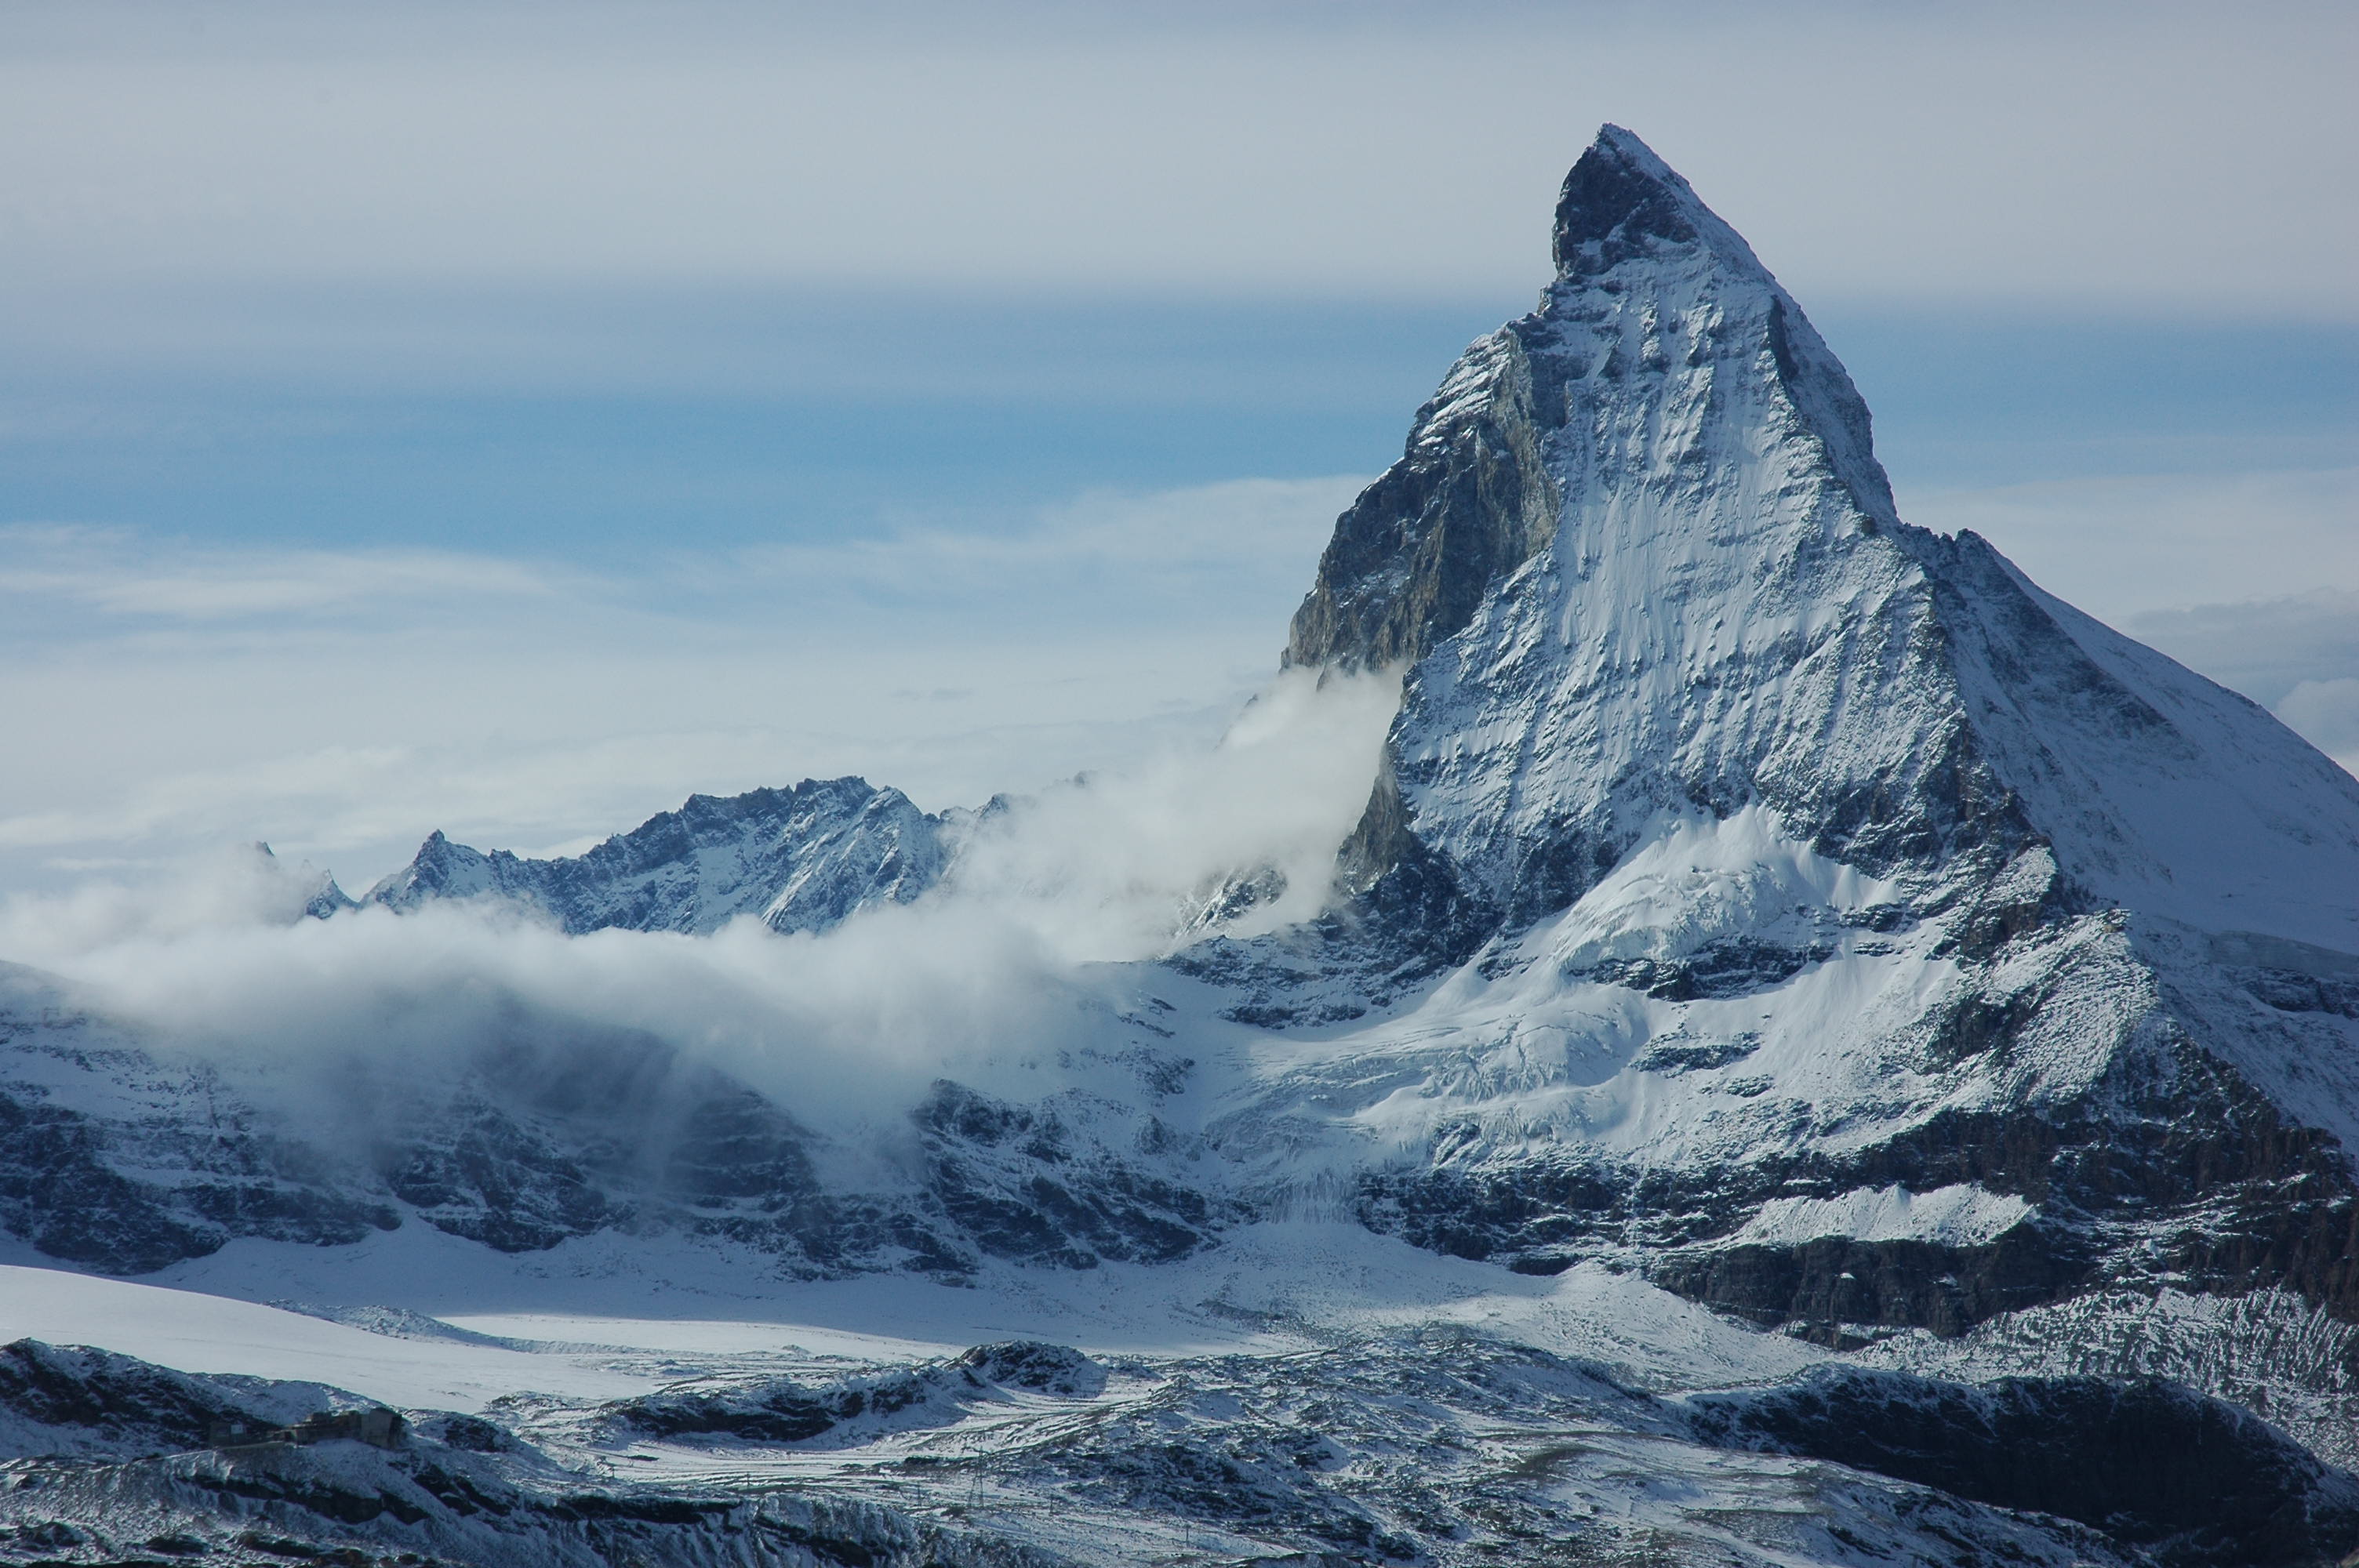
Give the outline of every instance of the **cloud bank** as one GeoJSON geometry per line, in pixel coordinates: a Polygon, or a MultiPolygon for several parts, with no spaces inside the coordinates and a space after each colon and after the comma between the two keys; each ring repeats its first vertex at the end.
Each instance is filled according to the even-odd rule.
{"type": "MultiPolygon", "coordinates": [[[[1209,742],[1271,668],[1282,630],[1357,479],[1342,477],[1077,495],[1003,529],[922,515],[868,537],[641,553],[622,563],[471,553],[228,546],[119,529],[0,528],[0,650],[12,663],[0,694],[0,732],[32,738],[0,784],[0,889],[63,888],[96,874],[136,882],[192,852],[263,838],[363,886],[405,861],[431,828],[484,848],[571,853],[685,798],[854,773],[903,789],[929,808],[976,805],[997,791],[1035,792],[1077,772],[1139,764],[1177,741],[1209,742]]],[[[1904,516],[1931,527],[1982,531],[2053,591],[2268,707],[2347,765],[2358,762],[2359,470],[2260,473],[2093,478],[1970,491],[1900,489],[1904,516]]]]}
{"type": "Polygon", "coordinates": [[[862,1123],[904,1111],[940,1076],[1034,1096],[1058,1084],[1057,1057],[1103,1038],[1108,1009],[1136,1005],[1115,964],[1155,957],[1193,935],[1208,895],[1234,877],[1276,871],[1283,892],[1226,928],[1242,934],[1307,917],[1325,904],[1336,849],[1365,805],[1397,688],[1388,678],[1327,680],[1295,671],[1265,688],[1214,745],[1171,745],[1147,762],[1006,804],[971,827],[947,881],[912,905],[882,905],[821,935],[777,935],[749,917],[706,937],[613,931],[572,938],[497,903],[431,905],[408,915],[371,907],[320,921],[300,915],[318,873],[254,851],[219,856],[135,890],[94,881],[65,893],[15,896],[0,903],[0,956],[63,976],[89,1006],[254,1077],[331,1105],[362,1078],[386,1072],[449,1078],[477,1053],[521,1040],[553,1051],[589,1034],[643,1036],[758,1086],[813,1122],[862,1123]]]}

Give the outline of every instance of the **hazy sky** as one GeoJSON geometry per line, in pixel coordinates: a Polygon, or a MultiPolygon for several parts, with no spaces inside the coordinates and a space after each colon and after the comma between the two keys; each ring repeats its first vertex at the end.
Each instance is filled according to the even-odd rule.
{"type": "Polygon", "coordinates": [[[1603,119],[1636,128],[1754,243],[1854,370],[1908,517],[1984,531],[2052,588],[2261,699],[2350,762],[2359,752],[2359,126],[2352,106],[2359,11],[2306,5],[118,5],[0,4],[0,645],[12,764],[0,778],[0,887],[146,868],[212,839],[269,838],[364,883],[430,830],[531,850],[625,827],[683,795],[853,771],[951,805],[1208,730],[1267,671],[1336,508],[1385,461],[1456,350],[1536,296],[1556,184],[1603,119]]]}
{"type": "Polygon", "coordinates": [[[1418,298],[1532,289],[1531,243],[1566,162],[1603,118],[1639,127],[1808,297],[2049,299],[2112,310],[2165,305],[2354,318],[2354,150],[2346,107],[2355,22],[2343,5],[642,5],[101,4],[9,5],[4,103],[11,276],[288,284],[886,281],[914,290],[978,286],[1418,298]]]}

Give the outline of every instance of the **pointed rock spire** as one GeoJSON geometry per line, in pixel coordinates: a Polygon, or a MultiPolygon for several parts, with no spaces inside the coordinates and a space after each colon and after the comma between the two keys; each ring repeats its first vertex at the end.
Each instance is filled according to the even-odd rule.
{"type": "MultiPolygon", "coordinates": [[[[1556,537],[1568,503],[1567,480],[1633,481],[1629,440],[1686,443],[1642,460],[1703,461],[1712,432],[1700,423],[1769,422],[1767,447],[1788,449],[1791,469],[1843,492],[1844,507],[1874,524],[1895,522],[1888,483],[1872,451],[1867,411],[1840,363],[1742,239],[1634,134],[1608,124],[1567,176],[1554,222],[1557,275],[1537,311],[1472,344],[1417,417],[1403,457],[1340,518],[1312,591],[1296,615],[1285,657],[1288,664],[1362,669],[1417,661],[1466,626],[1487,594],[1556,537]],[[1711,407],[1688,409],[1669,427],[1658,419],[1686,395],[1709,394],[1711,407]],[[1600,457],[1612,445],[1618,475],[1600,457]]],[[[1723,459],[1746,443],[1720,442],[1723,459]]]]}
{"type": "MultiPolygon", "coordinates": [[[[2359,878],[2359,837],[2273,825],[2354,822],[2352,781],[2264,715],[2046,599],[1978,539],[1946,539],[1902,524],[1873,449],[1868,412],[1843,367],[1749,247],[1633,134],[1607,125],[1567,177],[1554,219],[1555,276],[1535,311],[1472,345],[1418,416],[1404,456],[1344,513],[1291,631],[1288,662],[1338,667],[1409,665],[1382,777],[1343,863],[1348,890],[1449,914],[1432,950],[1454,954],[1569,906],[1671,815],[1766,809],[1814,852],[1881,875],[1937,875],[1971,856],[1984,870],[2036,850],[2083,891],[2202,924],[2245,909],[2257,866],[2285,888],[2320,888],[2324,843],[2359,878]],[[2235,823],[2249,841],[2228,858],[2190,835],[2191,822],[2235,823]],[[2265,756],[2270,784],[2245,781],[2242,759],[2265,756]],[[2193,739],[2205,723],[2237,741],[2214,748],[2193,739]]],[[[2279,909],[2270,935],[2359,951],[2359,910],[2321,892],[2279,909]]]]}
{"type": "Polygon", "coordinates": [[[1555,214],[1553,253],[1560,276],[1593,276],[1640,252],[1648,240],[1685,245],[1700,239],[1699,217],[1709,214],[1688,184],[1633,133],[1608,124],[1569,173],[1563,184],[1555,214]]]}

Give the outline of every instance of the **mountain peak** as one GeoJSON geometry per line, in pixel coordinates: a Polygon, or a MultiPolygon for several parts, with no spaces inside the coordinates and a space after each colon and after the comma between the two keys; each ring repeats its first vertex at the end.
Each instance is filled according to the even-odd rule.
{"type": "MultiPolygon", "coordinates": [[[[1825,497],[1823,513],[1803,503],[1787,521],[1813,533],[1895,524],[1889,484],[1874,457],[1868,414],[1842,365],[1744,240],[1634,133],[1607,124],[1568,173],[1555,219],[1556,275],[1534,312],[1473,343],[1418,416],[1400,461],[1371,485],[1339,521],[1313,589],[1294,619],[1286,656],[1290,665],[1369,668],[1416,663],[1467,626],[1487,597],[1572,526],[1569,560],[1595,540],[1612,493],[1701,526],[1703,493],[1825,497]]],[[[1770,516],[1727,514],[1721,525],[1756,531],[1770,516]]]]}
{"type": "Polygon", "coordinates": [[[1288,661],[1319,667],[1407,667],[1402,706],[1362,829],[1346,847],[1343,883],[1444,910],[1433,951],[1452,954],[1566,909],[1672,816],[1766,808],[1810,851],[1881,876],[1929,877],[2044,848],[2076,893],[2212,929],[2250,927],[2259,881],[2270,882],[2271,935],[2351,951],[2359,914],[2310,868],[2358,849],[2351,781],[2272,721],[2040,595],[1979,540],[1946,540],[1903,524],[1874,449],[1869,412],[1837,358],[1743,239],[1635,135],[1609,124],[1571,168],[1556,215],[1557,274],[1534,311],[1473,343],[1419,414],[1403,455],[1343,516],[1291,631],[1288,661]],[[2242,848],[2224,856],[2186,826],[2237,822],[2242,848]]]}
{"type": "Polygon", "coordinates": [[[1553,258],[1560,282],[1593,278],[1635,257],[1701,245],[1739,272],[1769,282],[1769,276],[1740,235],[1708,208],[1686,180],[1633,132],[1608,123],[1570,170],[1561,188],[1554,217],[1553,258]]]}
{"type": "Polygon", "coordinates": [[[1649,240],[1681,244],[1695,243],[1709,214],[1688,184],[1632,132],[1607,124],[1566,176],[1555,212],[1553,254],[1560,276],[1592,276],[1642,250],[1649,240]]]}
{"type": "Polygon", "coordinates": [[[404,912],[435,900],[499,896],[534,907],[572,934],[612,927],[705,933],[744,914],[757,916],[775,931],[820,930],[875,902],[909,903],[935,882],[946,863],[940,820],[925,815],[898,790],[875,788],[859,777],[806,780],[790,790],[759,789],[731,798],[692,794],[684,804],[573,858],[531,859],[500,849],[485,854],[435,831],[410,865],[381,881],[365,901],[404,912]]]}

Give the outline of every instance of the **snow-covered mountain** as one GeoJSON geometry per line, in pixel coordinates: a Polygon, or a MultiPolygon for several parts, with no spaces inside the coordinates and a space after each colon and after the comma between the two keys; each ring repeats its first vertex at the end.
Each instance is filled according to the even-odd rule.
{"type": "Polygon", "coordinates": [[[1568,180],[1554,226],[1558,276],[1537,311],[1473,346],[1419,416],[1407,456],[1345,514],[1292,631],[1289,661],[1327,665],[1410,660],[1416,669],[1393,740],[1394,786],[1406,809],[1372,815],[1374,870],[1393,871],[1422,850],[1440,859],[1477,935],[1562,911],[1672,818],[1728,819],[1749,806],[1773,813],[1791,840],[1876,876],[1971,861],[1984,874],[2044,849],[2085,906],[2118,906],[2208,930],[2246,929],[2349,951],[2359,944],[2359,784],[2264,712],[2045,596],[1984,541],[1904,526],[1871,448],[1868,413],[1841,364],[1750,250],[1634,136],[1609,129],[1568,180]]]}
{"type": "MultiPolygon", "coordinates": [[[[431,1056],[351,1053],[333,1116],[287,1087],[295,1068],[108,1004],[103,986],[9,969],[0,1019],[0,1223],[50,1261],[242,1294],[434,1312],[455,1269],[505,1299],[661,1272],[720,1301],[835,1301],[873,1285],[968,1292],[973,1324],[1071,1312],[1078,1339],[1158,1303],[1167,1352],[1121,1365],[1039,1349],[777,1387],[739,1366],[649,1404],[548,1398],[495,1410],[498,1460],[431,1458],[521,1518],[621,1454],[741,1503],[789,1476],[816,1490],[777,1506],[776,1561],[1127,1561],[1152,1547],[1322,1561],[1543,1561],[1575,1539],[1603,1560],[2311,1563],[2358,1541],[2359,1270],[2359,784],[2257,708],[2047,596],[1982,539],[1929,534],[1898,517],[1861,399],[1834,354],[1746,245],[1634,135],[1608,126],[1565,181],[1539,308],[1472,346],[1416,418],[1404,456],[1342,516],[1284,654],[1297,669],[1400,677],[1398,710],[1322,913],[1266,930],[1286,878],[1250,864],[1173,900],[1169,952],[1025,973],[1026,1007],[898,1010],[967,1051],[879,1120],[561,990],[468,1000],[470,1035],[431,1056]],[[976,1533],[981,1478],[1026,1525],[976,1533]],[[2234,1493],[2205,1491],[2167,1455],[2201,1451],[2234,1493]],[[1201,1347],[1243,1324],[1259,1339],[1227,1358],[1201,1347]]],[[[478,854],[440,836],[361,903],[311,907],[335,933],[399,929],[503,900],[584,941],[736,942],[747,914],[798,943],[925,948],[984,874],[962,826],[853,779],[690,803],[571,860],[478,854]]],[[[160,1519],[195,1519],[233,1488],[201,1465],[137,1494],[160,1519]]],[[[146,1377],[36,1346],[10,1352],[51,1384],[146,1377]]],[[[356,1037],[427,1010],[425,984],[354,1006],[356,1037]]],[[[537,1562],[614,1551],[560,1519],[537,1562]]],[[[684,1529],[726,1509],[671,1497],[684,1529]]]]}
{"type": "Polygon", "coordinates": [[[747,914],[781,932],[823,929],[879,901],[908,903],[939,880],[945,860],[941,821],[920,811],[897,790],[874,788],[859,778],[841,778],[722,798],[700,795],[575,858],[526,859],[501,849],[486,855],[434,832],[410,864],[371,888],[364,902],[410,910],[431,899],[497,897],[530,905],[571,934],[610,928],[704,933],[747,914]]]}
{"type": "Polygon", "coordinates": [[[2359,784],[2266,713],[2043,594],[1984,542],[1905,525],[1870,448],[1868,414],[1834,356],[1746,246],[1634,136],[1609,128],[1568,179],[1555,225],[1558,274],[1537,311],[1473,346],[1419,417],[1406,457],[1343,516],[1292,633],[1291,661],[1336,666],[1411,661],[1387,768],[1345,858],[1354,898],[1318,943],[1281,937],[1206,967],[1256,986],[1256,1017],[1333,1017],[1338,963],[1380,999],[1399,977],[1450,976],[1377,1022],[1299,1046],[1234,1128],[1302,1123],[1357,1152],[1360,1216],[1427,1245],[1540,1271],[1609,1253],[1712,1305],[1844,1342],[1912,1325],[1948,1332],[2108,1284],[2288,1289],[2359,1313],[2351,1147],[2359,1147],[2359,784]]]}

